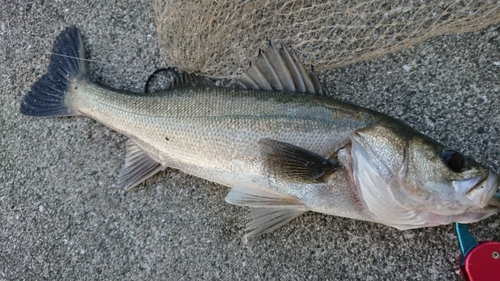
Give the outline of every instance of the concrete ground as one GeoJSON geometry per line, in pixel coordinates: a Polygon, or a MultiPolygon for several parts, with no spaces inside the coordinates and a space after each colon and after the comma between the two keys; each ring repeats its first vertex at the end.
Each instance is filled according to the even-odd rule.
{"type": "MultiPolygon", "coordinates": [[[[168,170],[146,182],[140,190],[128,193],[114,187],[124,156],[124,146],[126,138],[87,118],[36,119],[20,115],[19,106],[23,94],[45,72],[54,38],[66,26],[76,24],[82,31],[91,61],[91,72],[98,81],[115,88],[141,92],[148,75],[157,68],[167,65],[158,56],[155,26],[150,1],[128,0],[105,4],[101,1],[19,1],[1,1],[0,17],[0,280],[198,280],[459,280],[457,261],[459,249],[452,225],[402,232],[382,225],[311,213],[302,216],[275,232],[252,239],[245,246],[242,241],[246,209],[226,204],[223,199],[229,189],[173,170],[168,170]]],[[[319,74],[328,81],[331,93],[338,98],[381,111],[405,121],[431,137],[457,148],[498,172],[500,165],[500,40],[500,25],[469,34],[441,36],[396,54],[319,74]]],[[[499,215],[470,226],[477,239],[500,241],[499,215]]]]}

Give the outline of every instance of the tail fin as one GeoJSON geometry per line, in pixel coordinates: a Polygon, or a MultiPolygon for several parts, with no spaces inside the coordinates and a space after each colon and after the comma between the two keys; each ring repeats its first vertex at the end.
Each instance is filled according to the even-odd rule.
{"type": "Polygon", "coordinates": [[[87,68],[85,60],[85,52],[82,38],[79,31],[75,26],[68,27],[56,38],[51,57],[47,73],[34,83],[30,90],[26,95],[23,100],[20,107],[20,112],[25,115],[40,117],[49,117],[78,115],[78,113],[70,108],[65,103],[65,96],[70,85],[71,80],[76,77],[82,77],[86,74],[87,68]]]}

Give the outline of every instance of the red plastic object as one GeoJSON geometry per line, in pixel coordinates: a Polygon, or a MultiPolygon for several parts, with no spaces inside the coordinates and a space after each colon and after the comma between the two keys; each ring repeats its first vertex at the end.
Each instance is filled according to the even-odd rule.
{"type": "Polygon", "coordinates": [[[481,242],[467,253],[462,267],[462,256],[459,257],[459,263],[462,276],[465,281],[500,281],[500,242],[481,242]]]}

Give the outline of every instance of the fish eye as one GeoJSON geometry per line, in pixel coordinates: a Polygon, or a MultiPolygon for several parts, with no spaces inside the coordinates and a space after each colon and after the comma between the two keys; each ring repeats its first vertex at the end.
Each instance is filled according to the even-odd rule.
{"type": "Polygon", "coordinates": [[[444,148],[441,154],[441,155],[444,162],[447,166],[448,168],[457,173],[462,172],[465,170],[466,162],[466,158],[460,153],[454,150],[448,148],[444,148]]]}

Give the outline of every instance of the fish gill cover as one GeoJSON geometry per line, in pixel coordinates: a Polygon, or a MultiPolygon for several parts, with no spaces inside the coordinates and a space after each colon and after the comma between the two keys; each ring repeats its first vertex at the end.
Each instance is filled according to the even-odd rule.
{"type": "Polygon", "coordinates": [[[160,53],[167,62],[189,72],[199,71],[213,77],[226,78],[235,75],[235,70],[245,68],[257,49],[265,47],[266,40],[283,41],[297,50],[302,54],[301,60],[308,64],[314,64],[317,70],[326,70],[393,53],[435,36],[448,33],[462,33],[481,29],[495,23],[500,23],[500,1],[462,1],[458,0],[442,1],[429,0],[413,1],[394,0],[310,1],[293,0],[275,1],[260,0],[248,1],[218,1],[204,0],[194,1],[172,0],[154,0],[154,7],[160,53]]]}

